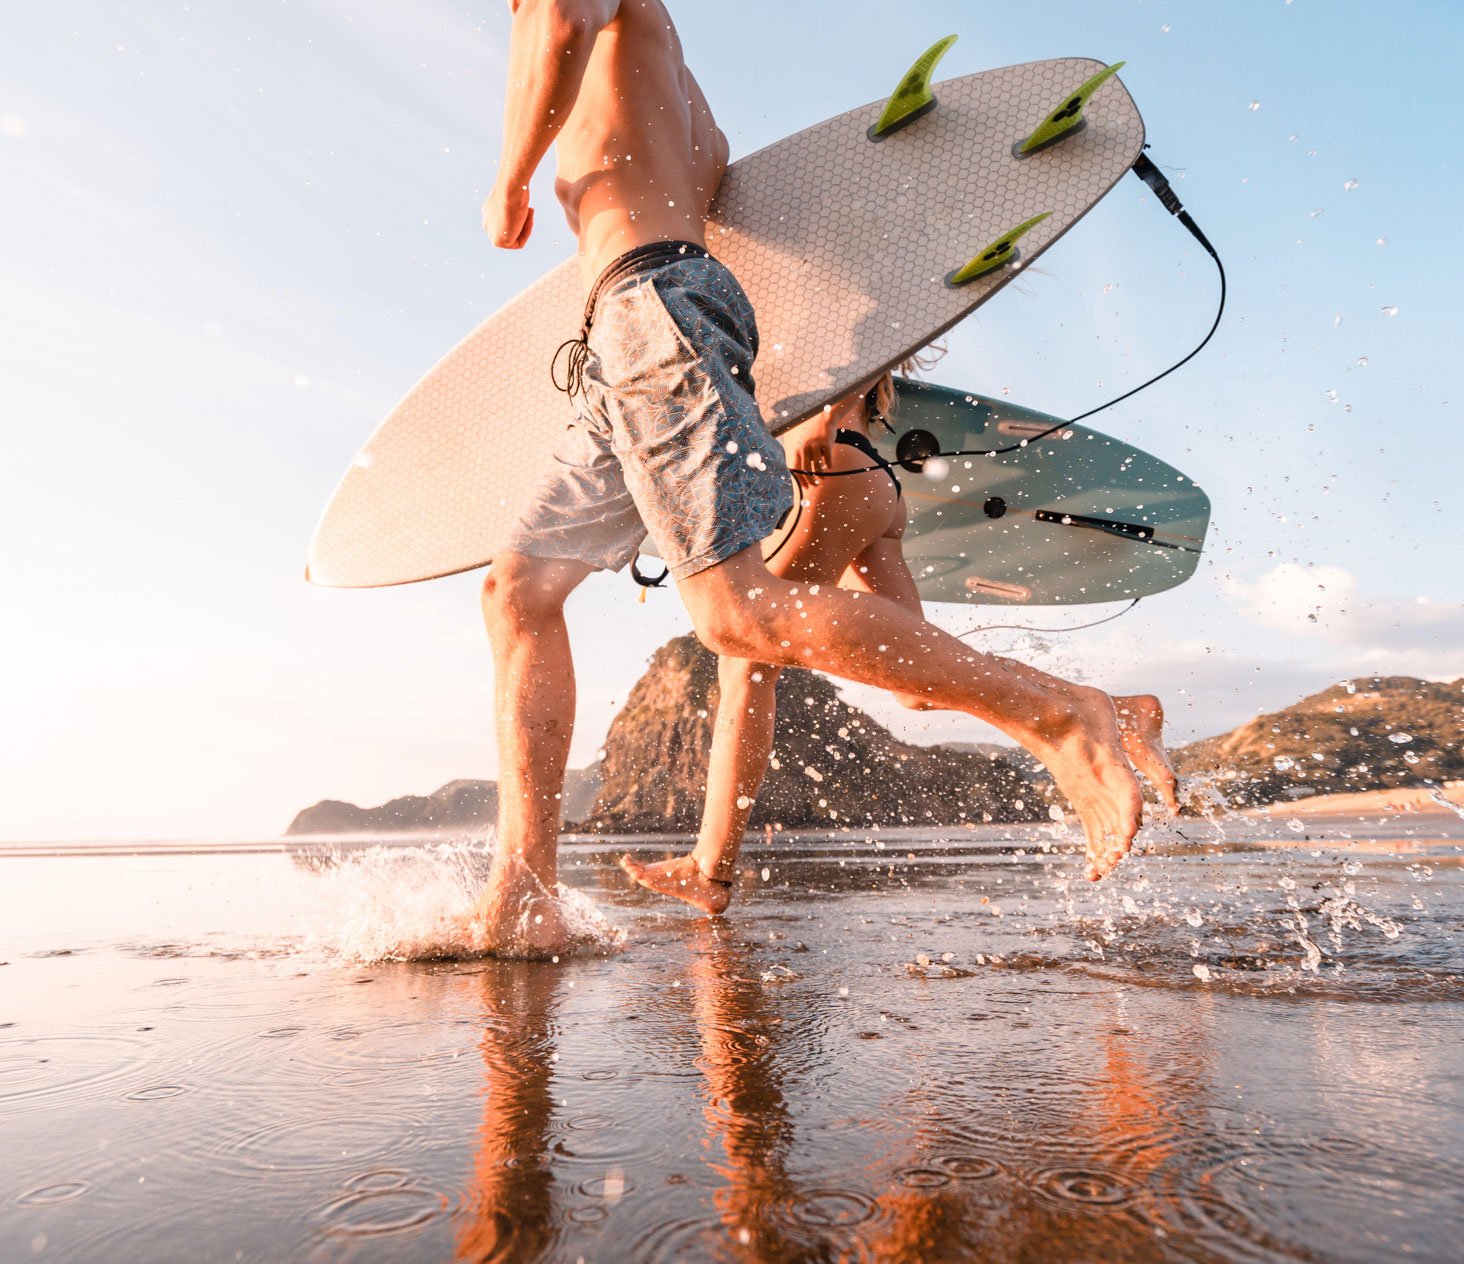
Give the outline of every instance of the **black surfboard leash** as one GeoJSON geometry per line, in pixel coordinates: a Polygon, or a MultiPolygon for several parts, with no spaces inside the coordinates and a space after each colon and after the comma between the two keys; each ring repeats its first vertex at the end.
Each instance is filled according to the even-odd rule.
{"type": "MultiPolygon", "coordinates": [[[[908,442],[916,436],[923,436],[933,443],[934,437],[923,431],[907,431],[897,446],[897,463],[914,473],[922,470],[926,461],[939,458],[1004,455],[1025,448],[1061,430],[1117,405],[1153,385],[1188,363],[1211,341],[1223,318],[1227,296],[1227,277],[1218,252],[1184,207],[1161,170],[1142,152],[1130,169],[1153,191],[1163,207],[1178,219],[1214,261],[1219,275],[1220,291],[1216,314],[1209,330],[1198,344],[1182,358],[1141,384],[1103,403],[1075,416],[1055,423],[1046,429],[1008,446],[988,449],[942,450],[918,441],[908,442]]],[[[870,465],[843,470],[822,472],[794,469],[792,473],[818,478],[839,477],[869,472],[881,467],[870,465]]]]}

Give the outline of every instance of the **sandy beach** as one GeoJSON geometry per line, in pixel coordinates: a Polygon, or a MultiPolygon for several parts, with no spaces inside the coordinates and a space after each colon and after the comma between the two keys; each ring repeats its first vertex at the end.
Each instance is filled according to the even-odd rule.
{"type": "Polygon", "coordinates": [[[1464,820],[1397,816],[1385,830],[1337,817],[1314,828],[1310,846],[1273,847],[1278,822],[1189,823],[1161,833],[1149,854],[1097,888],[1081,881],[1070,837],[1054,829],[810,838],[750,847],[733,917],[701,920],[626,887],[602,842],[568,842],[565,867],[601,950],[555,963],[373,961],[393,939],[421,945],[469,893],[482,843],[356,848],[331,858],[236,852],[0,858],[4,1013],[0,1015],[0,1256],[7,1260],[1305,1260],[1452,1259],[1463,1221],[1464,1117],[1454,1053],[1464,1032],[1464,962],[1458,938],[1464,820]]]}

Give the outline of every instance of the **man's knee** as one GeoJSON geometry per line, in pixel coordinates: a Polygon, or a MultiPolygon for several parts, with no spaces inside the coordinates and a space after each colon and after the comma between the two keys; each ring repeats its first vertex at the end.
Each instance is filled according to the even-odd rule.
{"type": "Polygon", "coordinates": [[[693,628],[698,639],[705,648],[725,659],[748,659],[756,661],[766,661],[771,657],[769,633],[750,610],[742,605],[720,604],[714,607],[693,612],[693,628]]]}
{"type": "Polygon", "coordinates": [[[557,573],[559,565],[549,560],[510,553],[497,556],[490,565],[483,584],[481,603],[485,622],[492,628],[511,629],[522,626],[530,626],[560,615],[568,592],[557,573]]]}

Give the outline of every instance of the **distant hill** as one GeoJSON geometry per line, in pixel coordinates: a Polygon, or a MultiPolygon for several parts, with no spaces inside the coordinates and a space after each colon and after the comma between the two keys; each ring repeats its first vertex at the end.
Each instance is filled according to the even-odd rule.
{"type": "MultiPolygon", "coordinates": [[[[461,780],[450,782],[428,796],[403,796],[371,809],[340,801],[326,800],[300,811],[288,828],[287,835],[395,832],[422,832],[476,828],[492,825],[496,816],[498,799],[497,783],[490,780],[461,780]]],[[[599,789],[599,768],[571,770],[566,779],[564,809],[567,820],[586,814],[599,789]]]]}
{"type": "Polygon", "coordinates": [[[1228,733],[1190,744],[1173,754],[1180,775],[1212,778],[1234,806],[1258,805],[1321,794],[1387,789],[1431,781],[1438,784],[1464,776],[1464,679],[1442,684],[1409,677],[1362,677],[1314,694],[1278,712],[1261,715],[1228,733]]]}

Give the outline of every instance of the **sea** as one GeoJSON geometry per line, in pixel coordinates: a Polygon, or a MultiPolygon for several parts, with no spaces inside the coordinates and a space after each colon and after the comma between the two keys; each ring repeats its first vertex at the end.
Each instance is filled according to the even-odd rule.
{"type": "Polygon", "coordinates": [[[1464,1229],[1464,819],[1445,809],[1397,816],[1196,820],[1148,830],[1149,844],[1102,884],[1085,883],[1075,836],[1059,825],[752,838],[728,916],[710,919],[631,886],[613,862],[618,849],[654,858],[686,848],[685,838],[566,838],[562,874],[587,947],[550,962],[442,959],[442,927],[469,908],[493,847],[486,836],[9,846],[0,850],[0,1261],[1043,1261],[1458,1261],[1464,1229]]]}

